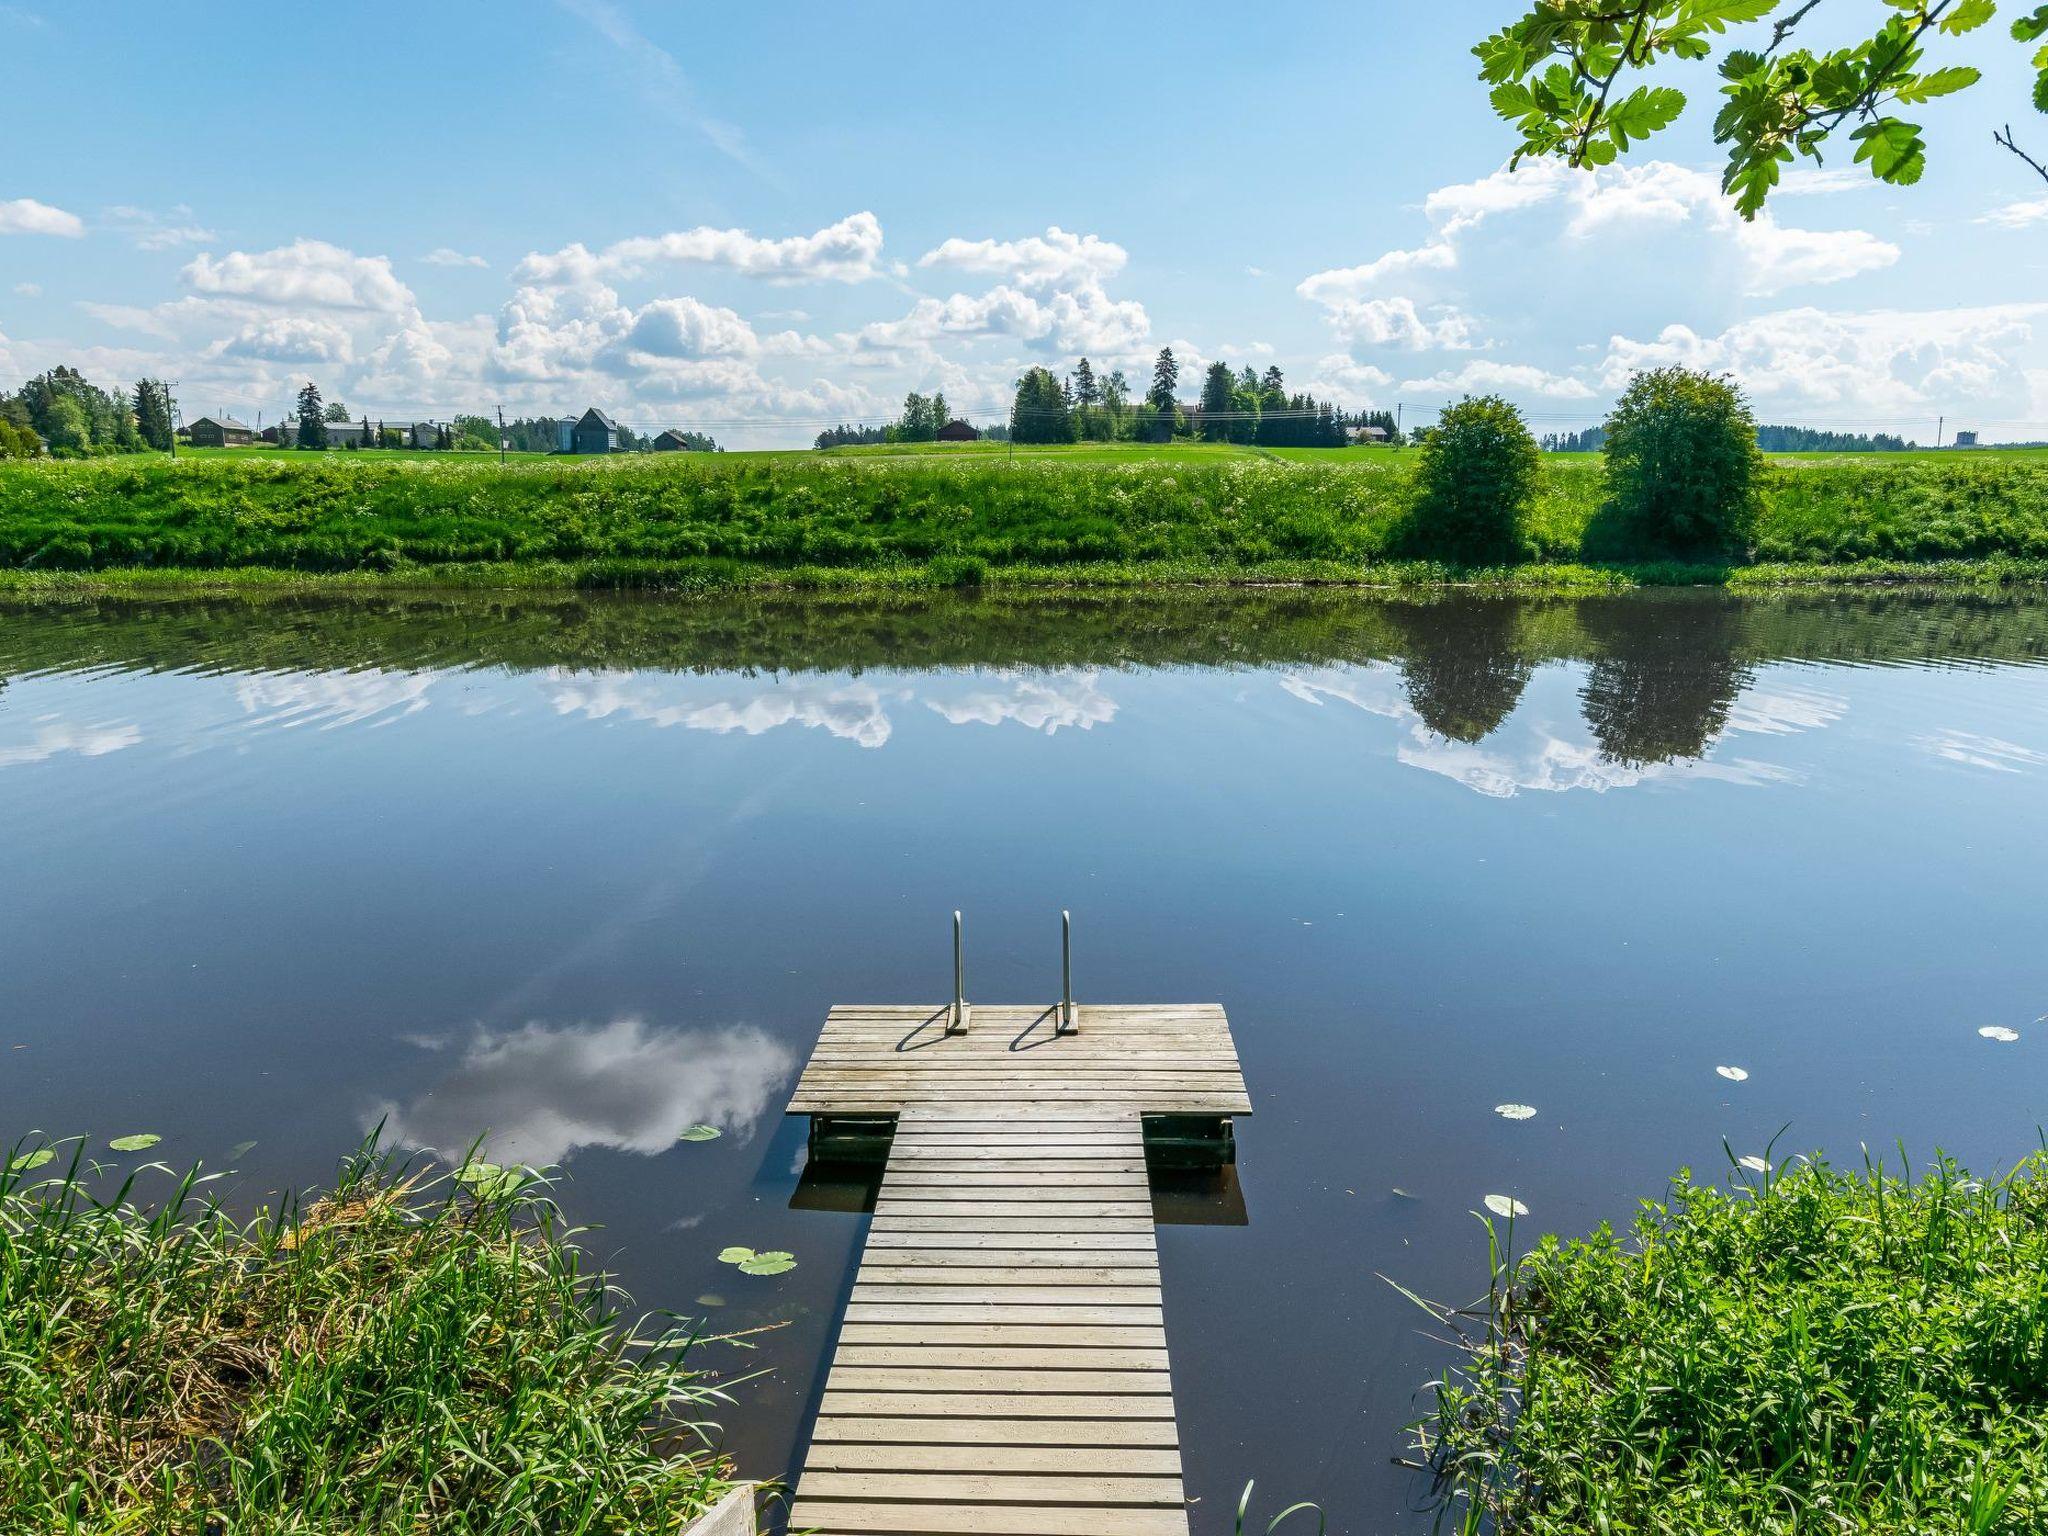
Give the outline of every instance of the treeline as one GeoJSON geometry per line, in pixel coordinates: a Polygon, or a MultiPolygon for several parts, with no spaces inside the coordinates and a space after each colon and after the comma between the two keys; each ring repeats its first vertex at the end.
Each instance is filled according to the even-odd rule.
{"type": "MultiPolygon", "coordinates": [[[[814,445],[819,451],[837,447],[899,443],[924,443],[938,440],[941,429],[954,420],[942,391],[928,396],[913,391],[906,396],[903,410],[897,421],[884,426],[851,426],[843,424],[822,431],[814,438],[814,445]]],[[[1008,439],[1007,428],[992,426],[975,430],[973,435],[996,440],[1008,439]]]]}
{"type": "Polygon", "coordinates": [[[75,458],[170,449],[174,423],[167,386],[158,380],[140,379],[130,392],[103,389],[88,382],[77,369],[59,366],[29,380],[17,393],[0,395],[0,458],[33,458],[45,455],[75,458]]]}
{"type": "Polygon", "coordinates": [[[1273,364],[1261,377],[1249,365],[1236,372],[1219,360],[1208,367],[1199,401],[1191,407],[1179,401],[1180,364],[1168,347],[1155,360],[1152,382],[1142,399],[1136,399],[1121,369],[1100,377],[1085,356],[1063,380],[1044,367],[1030,369],[1018,383],[1009,429],[1017,442],[1048,443],[1126,440],[1163,443],[1177,437],[1278,447],[1334,447],[1349,443],[1356,428],[1379,427],[1390,442],[1400,440],[1392,415],[1384,411],[1347,413],[1306,393],[1288,393],[1281,368],[1273,364]]]}
{"type": "MultiPolygon", "coordinates": [[[[1916,448],[1918,444],[1887,433],[1866,434],[1825,431],[1795,426],[1765,424],[1755,428],[1758,450],[1767,453],[1822,452],[1894,452],[1916,448]]],[[[1538,441],[1544,452],[1587,453],[1602,451],[1607,437],[1604,428],[1595,426],[1577,432],[1544,434],[1538,441]]]]}
{"type": "Polygon", "coordinates": [[[1756,430],[1759,450],[1768,453],[1815,452],[1896,452],[1914,448],[1918,445],[1891,434],[1880,433],[1872,434],[1846,433],[1780,425],[1760,425],[1756,430]]]}

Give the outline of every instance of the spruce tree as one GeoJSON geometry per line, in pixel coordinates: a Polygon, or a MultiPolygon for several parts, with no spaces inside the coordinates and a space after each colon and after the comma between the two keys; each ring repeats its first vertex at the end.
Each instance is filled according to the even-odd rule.
{"type": "Polygon", "coordinates": [[[1146,398],[1148,402],[1170,420],[1176,412],[1179,365],[1170,348],[1163,348],[1156,359],[1152,384],[1146,398]]]}
{"type": "Polygon", "coordinates": [[[310,380],[297,394],[297,446],[304,450],[324,450],[327,445],[327,435],[320,390],[310,380]]]}
{"type": "Polygon", "coordinates": [[[1204,440],[1218,442],[1226,440],[1230,429],[1229,414],[1232,410],[1236,381],[1228,365],[1220,361],[1212,362],[1207,371],[1200,400],[1200,434],[1204,440]]]}

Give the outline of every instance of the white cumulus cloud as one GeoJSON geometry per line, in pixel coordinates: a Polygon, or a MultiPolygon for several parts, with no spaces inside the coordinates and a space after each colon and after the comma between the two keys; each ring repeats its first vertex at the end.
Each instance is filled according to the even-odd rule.
{"type": "Polygon", "coordinates": [[[84,222],[77,215],[30,198],[21,198],[8,201],[0,201],[0,234],[36,234],[75,238],[81,237],[85,232],[84,222]]]}

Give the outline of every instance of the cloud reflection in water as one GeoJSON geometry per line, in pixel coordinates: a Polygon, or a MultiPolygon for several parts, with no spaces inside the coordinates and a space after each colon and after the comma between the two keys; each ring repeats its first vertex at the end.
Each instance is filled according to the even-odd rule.
{"type": "Polygon", "coordinates": [[[704,1122],[739,1137],[750,1135],[792,1072],[793,1052],[756,1027],[740,1025],[694,1031],[665,1028],[628,1018],[601,1024],[550,1025],[533,1022],[509,1031],[478,1030],[462,1043],[450,1069],[431,1087],[405,1101],[384,1100],[366,1116],[366,1127],[383,1119],[390,1142],[457,1157],[481,1135],[493,1159],[539,1165],[559,1163],[584,1146],[652,1154],[669,1149],[686,1126],[704,1122]]]}

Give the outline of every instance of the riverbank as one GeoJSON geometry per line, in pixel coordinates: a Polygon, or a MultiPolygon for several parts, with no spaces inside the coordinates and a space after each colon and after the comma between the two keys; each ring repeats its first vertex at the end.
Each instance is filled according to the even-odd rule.
{"type": "Polygon", "coordinates": [[[1725,1190],[1680,1176],[1624,1238],[1604,1226],[1582,1240],[1546,1235],[1518,1265],[1505,1261],[1513,1223],[1492,1223],[1490,1293],[1475,1309],[1432,1308],[1440,1323],[1472,1334],[1464,1363],[1434,1388],[1434,1410],[1417,1426],[1418,1450],[1439,1473],[1455,1527],[1560,1536],[1589,1530],[1786,1532],[1826,1528],[2020,1534],[2048,1519],[2048,1301],[2048,1161],[2038,1154],[2005,1179],[1977,1182],[1945,1158],[1917,1177],[1873,1164],[1849,1172],[1801,1159],[1774,1170],[1767,1156],[1743,1157],[1725,1190]]]}
{"type": "Polygon", "coordinates": [[[137,1135],[104,1144],[22,1142],[0,1161],[0,1417],[17,1428],[0,1448],[0,1525],[9,1530],[279,1530],[310,1519],[322,1529],[674,1531],[731,1490],[731,1470],[690,1421],[723,1395],[685,1353],[692,1336],[678,1329],[631,1329],[600,1277],[587,1273],[542,1180],[481,1165],[434,1173],[365,1151],[346,1162],[333,1190],[239,1223],[205,1195],[215,1175],[180,1174],[137,1156],[157,1138],[137,1135]]]}
{"type": "Polygon", "coordinates": [[[1118,464],[770,456],[575,464],[353,463],[346,459],[0,465],[0,591],[306,585],[727,591],[747,588],[884,592],[988,585],[1018,588],[1302,584],[1414,587],[1466,584],[1509,591],[1568,592],[1660,585],[1770,586],[1921,581],[1988,583],[2048,580],[2048,463],[2027,459],[1800,463],[1771,470],[1753,560],[1719,564],[1585,558],[1603,495],[1598,456],[1550,457],[1530,516],[1539,562],[1479,572],[1389,557],[1409,500],[1412,456],[1377,454],[1335,464],[1244,460],[1118,464]]]}

